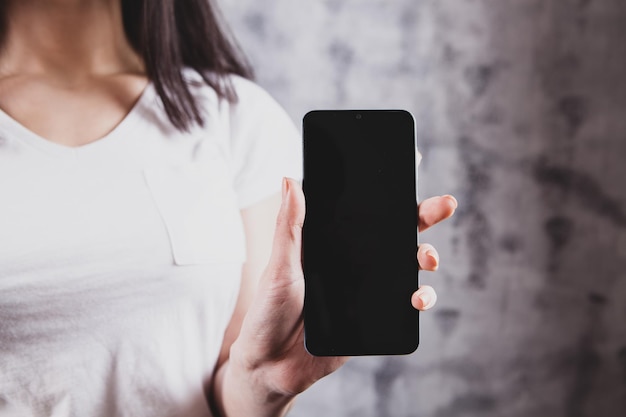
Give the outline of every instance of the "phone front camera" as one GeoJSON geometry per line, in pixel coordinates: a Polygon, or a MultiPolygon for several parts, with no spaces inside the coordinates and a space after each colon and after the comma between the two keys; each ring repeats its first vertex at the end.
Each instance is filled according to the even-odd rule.
{"type": "Polygon", "coordinates": [[[362,117],[362,115],[360,114],[356,114],[356,119],[361,119],[362,117]]]}

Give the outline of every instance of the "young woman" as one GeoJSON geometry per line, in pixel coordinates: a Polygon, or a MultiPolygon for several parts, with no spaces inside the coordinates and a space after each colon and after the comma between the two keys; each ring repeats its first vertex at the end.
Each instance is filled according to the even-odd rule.
{"type": "MultiPolygon", "coordinates": [[[[206,0],[6,0],[0,3],[0,382],[0,416],[257,416],[284,416],[297,394],[339,367],[346,359],[311,357],[302,346],[303,279],[300,261],[301,224],[304,218],[304,197],[294,177],[300,176],[299,135],[279,105],[250,80],[250,72],[222,30],[214,11],[206,0]]],[[[452,215],[457,203],[452,196],[431,198],[421,203],[420,226],[422,230],[452,215]]],[[[436,296],[431,287],[421,287],[409,302],[422,311],[434,305],[436,296]]],[[[422,269],[436,270],[439,258],[433,247],[423,244],[417,254],[422,269]]]]}

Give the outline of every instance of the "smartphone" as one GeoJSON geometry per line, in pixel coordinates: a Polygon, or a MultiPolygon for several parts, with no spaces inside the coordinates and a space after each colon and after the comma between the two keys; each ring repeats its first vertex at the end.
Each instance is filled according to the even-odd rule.
{"type": "Polygon", "coordinates": [[[346,356],[407,354],[416,350],[419,342],[418,313],[411,304],[411,296],[418,287],[418,265],[417,261],[418,223],[415,122],[412,114],[403,110],[314,110],[303,117],[304,178],[303,186],[306,202],[306,213],[303,228],[303,266],[305,281],[304,317],[306,350],[314,356],[346,356]]]}

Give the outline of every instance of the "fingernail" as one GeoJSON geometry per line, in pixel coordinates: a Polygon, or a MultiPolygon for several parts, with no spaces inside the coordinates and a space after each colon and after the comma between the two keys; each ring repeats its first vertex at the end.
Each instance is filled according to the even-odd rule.
{"type": "Polygon", "coordinates": [[[434,265],[434,268],[432,269],[436,270],[438,267],[439,260],[435,252],[434,251],[429,249],[429,250],[426,251],[425,254],[430,260],[434,265]]]}
{"type": "Polygon", "coordinates": [[[430,296],[426,293],[422,293],[418,295],[419,301],[420,299],[422,309],[424,309],[428,308],[430,303],[432,300],[430,296]]]}
{"type": "Polygon", "coordinates": [[[282,184],[282,199],[284,200],[288,192],[288,186],[289,188],[288,182],[286,177],[283,177],[282,184]]]}
{"type": "Polygon", "coordinates": [[[458,208],[458,202],[454,196],[450,195],[444,195],[443,197],[447,198],[448,199],[453,203],[454,207],[454,209],[458,208]]]}

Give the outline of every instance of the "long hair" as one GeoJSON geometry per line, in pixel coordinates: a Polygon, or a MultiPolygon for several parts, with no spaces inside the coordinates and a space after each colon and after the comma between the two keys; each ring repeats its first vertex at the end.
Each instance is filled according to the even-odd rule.
{"type": "Polygon", "coordinates": [[[200,111],[181,72],[184,67],[192,68],[200,74],[206,83],[214,89],[219,97],[235,102],[237,98],[232,86],[227,80],[226,75],[235,74],[249,79],[253,78],[252,70],[235,41],[223,23],[223,18],[212,0],[121,0],[124,28],[129,42],[144,61],[148,77],[152,81],[172,124],[180,130],[187,130],[194,123],[203,125],[203,119],[200,111]]]}

